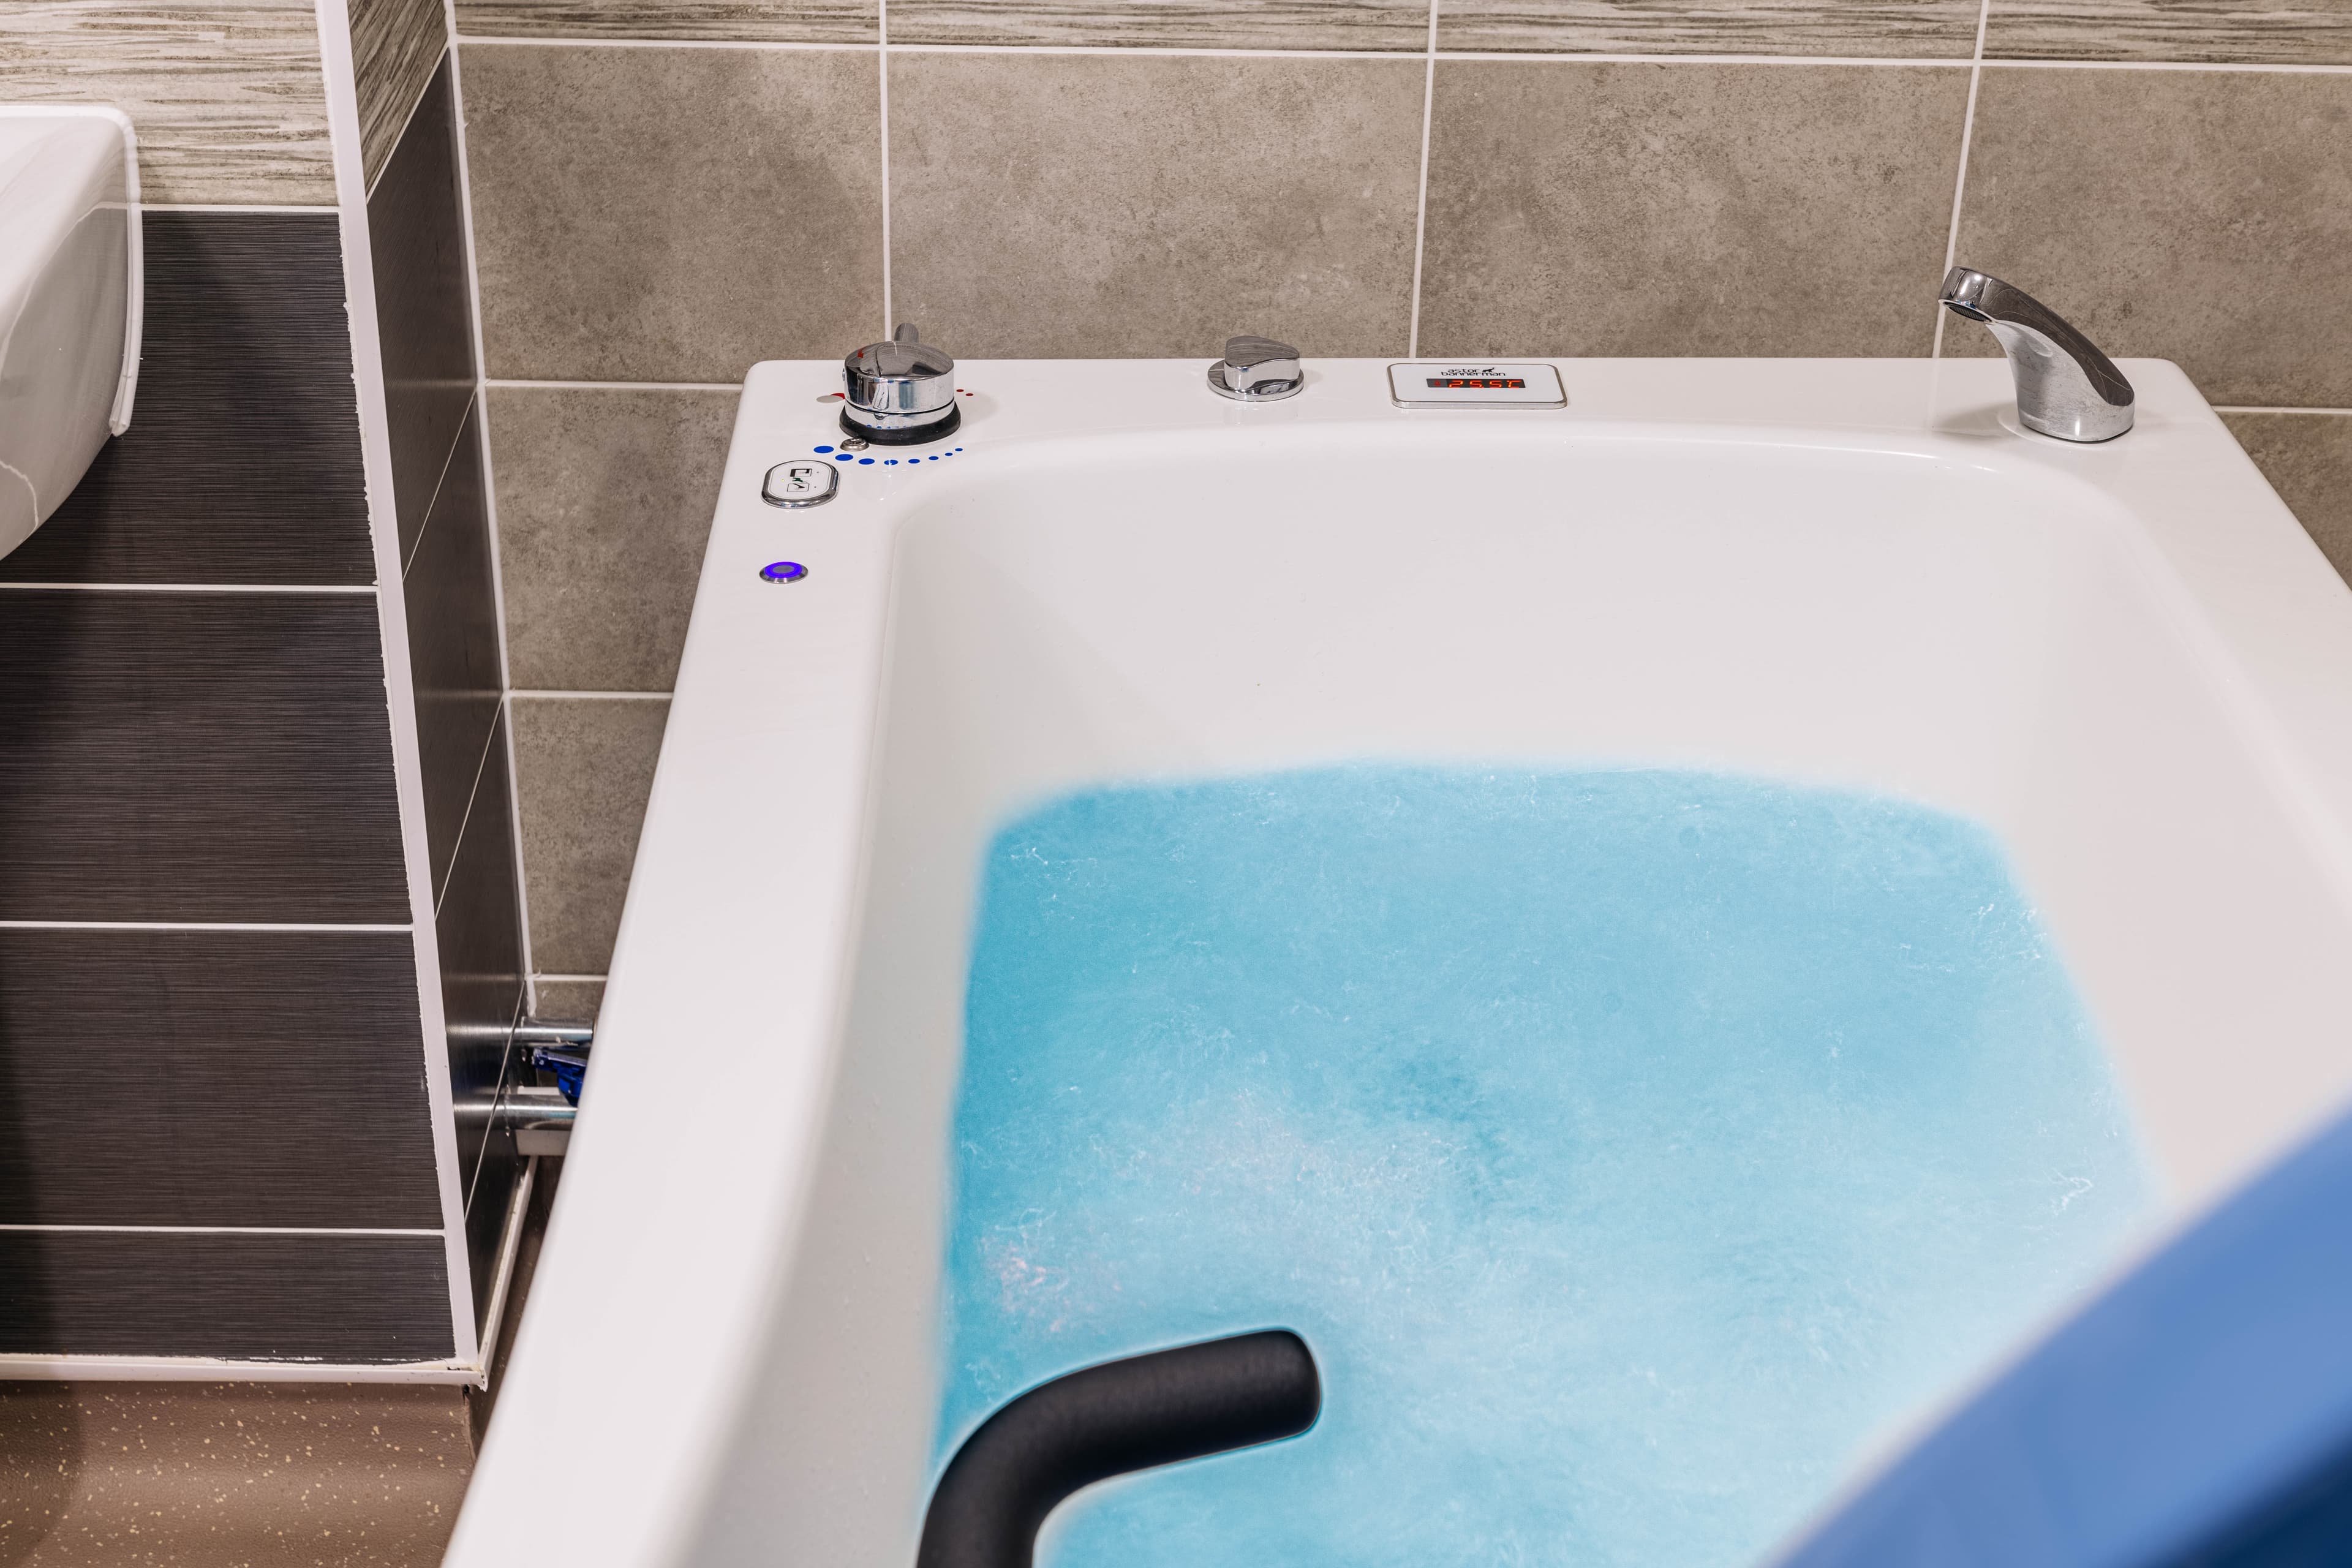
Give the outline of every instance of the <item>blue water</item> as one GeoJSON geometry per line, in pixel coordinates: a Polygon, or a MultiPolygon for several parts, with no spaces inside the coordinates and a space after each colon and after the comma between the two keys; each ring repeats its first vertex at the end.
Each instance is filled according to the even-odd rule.
{"type": "Polygon", "coordinates": [[[1001,1401],[1046,1378],[1106,1358],[1252,1328],[1295,1328],[1323,1366],[1324,1415],[1301,1439],[1127,1479],[1082,1495],[1055,1517],[1041,1561],[1054,1568],[1272,1568],[1553,1564],[1698,1568],[1751,1563],[1825,1499],[1871,1437],[2084,1287],[2150,1205],[2151,1184],[2095,1032],[1994,839],[1970,823],[1894,800],[1681,771],[1498,773],[1366,766],[1075,795],[1011,823],[987,851],[955,1132],[938,1464],[1001,1401]]]}

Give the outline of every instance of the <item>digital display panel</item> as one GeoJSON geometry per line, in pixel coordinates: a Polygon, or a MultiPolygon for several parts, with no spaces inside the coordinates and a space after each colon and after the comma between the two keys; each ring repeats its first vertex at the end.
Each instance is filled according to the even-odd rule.
{"type": "Polygon", "coordinates": [[[1435,389],[1524,389],[1527,384],[1525,379],[1507,377],[1431,377],[1425,382],[1428,387],[1435,389]]]}

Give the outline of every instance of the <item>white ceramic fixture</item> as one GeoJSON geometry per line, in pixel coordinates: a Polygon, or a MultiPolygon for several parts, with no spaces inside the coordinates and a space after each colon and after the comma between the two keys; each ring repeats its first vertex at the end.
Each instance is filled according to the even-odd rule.
{"type": "Polygon", "coordinates": [[[1308,361],[1301,395],[1259,407],[1219,399],[1186,362],[961,363],[964,427],[942,444],[835,457],[836,363],[761,363],[748,377],[554,1223],[449,1563],[908,1565],[919,1521],[934,1412],[944,1177],[981,848],[1010,812],[1083,784],[1372,759],[1717,768],[1899,795],[1983,821],[2003,839],[2102,1031],[2176,1223],[2204,1207],[2352,1091],[2343,983],[2352,953],[2352,595],[2176,366],[2131,360],[2138,428],[2111,444],[2069,445],[2021,431],[2003,361],[1559,361],[1565,407],[1399,407],[1383,361],[1308,361]]]}
{"type": "Polygon", "coordinates": [[[131,420],[141,337],[141,257],[135,140],[129,117],[109,107],[0,105],[0,556],[22,543],[74,488],[109,437],[123,433],[131,420]]]}

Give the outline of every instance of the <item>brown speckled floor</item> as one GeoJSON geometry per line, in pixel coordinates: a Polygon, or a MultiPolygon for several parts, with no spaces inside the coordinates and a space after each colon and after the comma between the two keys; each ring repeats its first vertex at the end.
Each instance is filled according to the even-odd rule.
{"type": "Polygon", "coordinates": [[[354,1384],[0,1384],[0,1568],[167,1564],[179,1568],[291,1568],[295,1565],[428,1565],[439,1562],[469,1476],[473,1451],[466,1398],[458,1388],[354,1384]]]}

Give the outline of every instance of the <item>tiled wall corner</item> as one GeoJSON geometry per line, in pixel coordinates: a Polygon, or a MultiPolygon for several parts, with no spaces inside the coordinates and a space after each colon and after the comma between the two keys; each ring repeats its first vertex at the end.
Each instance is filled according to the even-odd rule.
{"type": "Polygon", "coordinates": [[[0,16],[0,102],[107,102],[129,111],[138,130],[143,201],[152,203],[331,205],[336,200],[316,16],[310,0],[208,0],[201,6],[147,0],[14,0],[0,16]]]}
{"type": "Polygon", "coordinates": [[[446,18],[442,0],[347,0],[354,80],[361,124],[363,178],[372,189],[402,136],[406,123],[436,75],[446,44],[446,18]]]}

